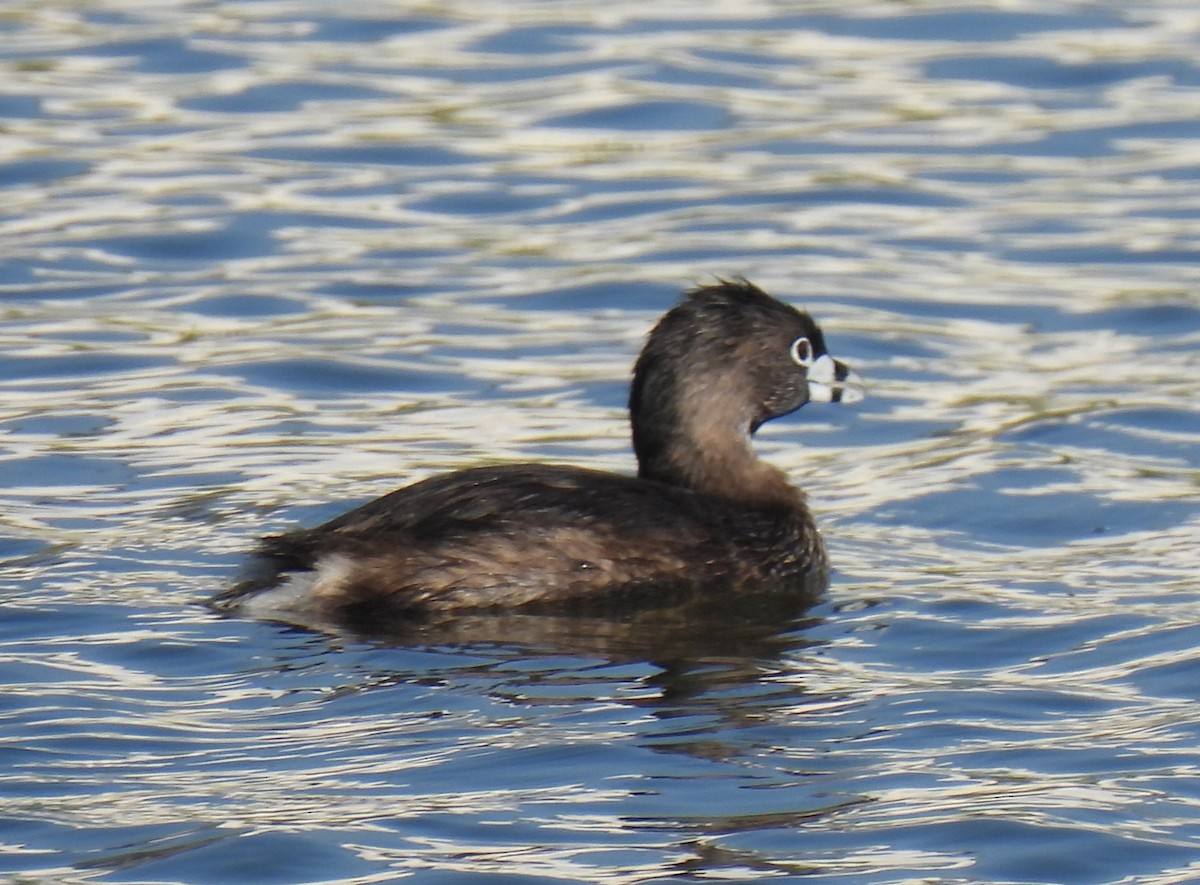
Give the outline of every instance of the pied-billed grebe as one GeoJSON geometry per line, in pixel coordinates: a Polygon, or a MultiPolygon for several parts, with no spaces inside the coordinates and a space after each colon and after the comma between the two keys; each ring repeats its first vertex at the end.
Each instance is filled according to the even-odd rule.
{"type": "Polygon", "coordinates": [[[258,573],[218,597],[217,607],[272,619],[368,624],[377,618],[420,617],[471,610],[519,607],[588,608],[620,602],[648,604],[698,590],[807,587],[827,570],[825,548],[804,499],[780,471],[756,458],[750,437],[763,422],[793,412],[809,401],[854,402],[863,397],[860,379],[828,354],[822,332],[810,316],[776,300],[746,281],[722,281],[692,290],[657,323],[635,365],[629,403],[638,473],[635,478],[577,467],[528,464],[474,468],[436,476],[385,495],[320,526],[265,539],[257,557],[258,573]]]}

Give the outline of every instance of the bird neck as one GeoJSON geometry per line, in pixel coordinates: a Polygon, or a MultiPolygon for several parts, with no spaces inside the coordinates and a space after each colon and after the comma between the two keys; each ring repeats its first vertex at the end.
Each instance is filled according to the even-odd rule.
{"type": "Polygon", "coordinates": [[[634,419],[634,445],[639,465],[639,477],[682,487],[749,506],[793,509],[802,505],[802,497],[783,472],[758,458],[751,444],[750,421],[685,420],[666,427],[662,421],[646,423],[634,419]]]}

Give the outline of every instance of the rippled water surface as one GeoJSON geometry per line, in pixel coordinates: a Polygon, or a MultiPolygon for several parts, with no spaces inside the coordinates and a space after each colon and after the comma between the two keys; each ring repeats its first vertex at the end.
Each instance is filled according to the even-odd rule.
{"type": "Polygon", "coordinates": [[[0,876],[19,883],[850,881],[854,882],[1184,883],[1200,879],[1200,297],[1200,16],[1191,2],[665,2],[211,3],[37,1],[0,8],[0,668],[0,876]],[[630,471],[623,408],[628,368],[650,323],[689,284],[738,273],[814,311],[838,354],[870,379],[870,398],[856,408],[813,405],[762,430],[759,450],[809,490],[839,570],[826,598],[795,622],[704,624],[545,618],[466,619],[452,632],[375,643],[214,616],[198,602],[227,583],[259,535],[319,520],[408,480],[464,464],[545,459],[630,471]]]}

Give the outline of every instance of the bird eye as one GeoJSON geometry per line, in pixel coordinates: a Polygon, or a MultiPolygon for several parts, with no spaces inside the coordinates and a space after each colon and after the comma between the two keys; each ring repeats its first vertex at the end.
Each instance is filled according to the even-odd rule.
{"type": "Polygon", "coordinates": [[[807,368],[813,363],[813,353],[812,346],[808,338],[800,337],[793,341],[790,347],[790,356],[793,362],[799,366],[807,368]]]}

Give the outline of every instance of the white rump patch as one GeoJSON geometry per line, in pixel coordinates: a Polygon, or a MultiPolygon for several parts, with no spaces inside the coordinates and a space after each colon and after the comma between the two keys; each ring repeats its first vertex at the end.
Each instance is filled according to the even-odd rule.
{"type": "Polygon", "coordinates": [[[297,615],[310,616],[319,613],[321,599],[340,594],[352,576],[356,564],[349,556],[334,554],[319,559],[314,570],[281,574],[281,582],[274,587],[256,593],[241,602],[239,609],[248,616],[265,620],[293,620],[297,615]]]}

